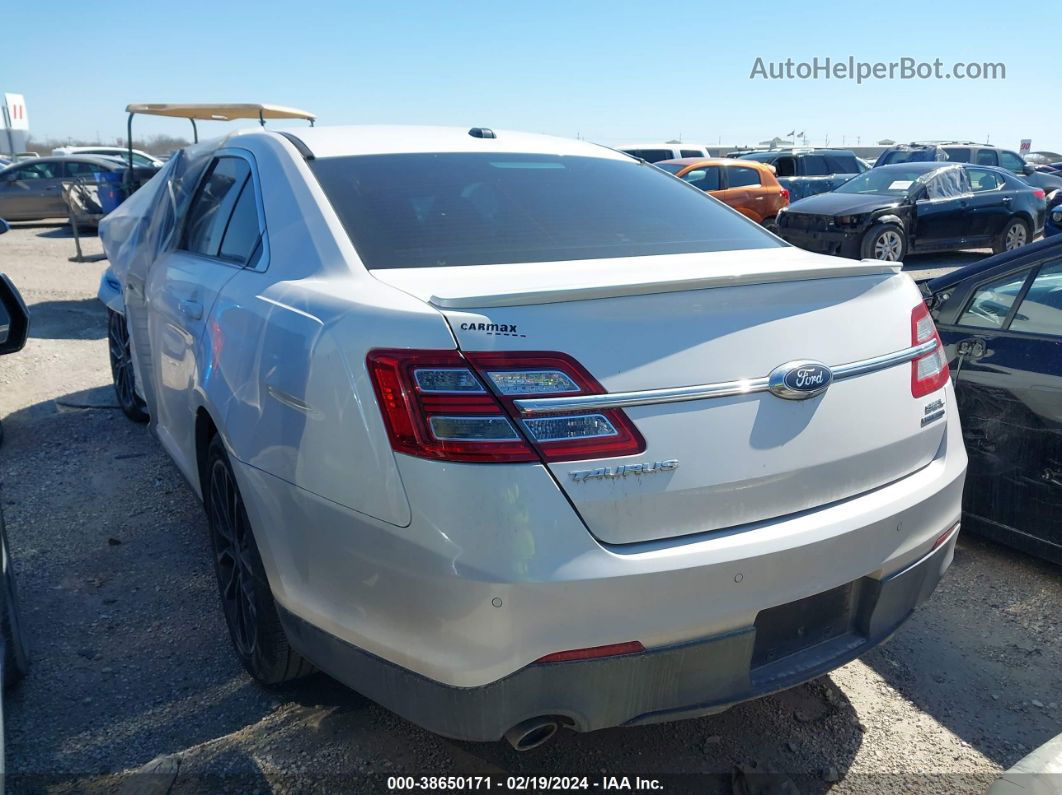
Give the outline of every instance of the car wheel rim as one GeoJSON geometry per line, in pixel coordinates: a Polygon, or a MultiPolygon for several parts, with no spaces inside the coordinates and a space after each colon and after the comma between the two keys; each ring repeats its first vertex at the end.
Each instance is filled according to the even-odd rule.
{"type": "Polygon", "coordinates": [[[254,654],[256,646],[256,613],[253,572],[250,562],[250,532],[240,496],[228,468],[219,461],[212,468],[210,483],[210,517],[214,538],[216,566],[223,607],[238,652],[247,658],[254,654]]]}
{"type": "Polygon", "coordinates": [[[1012,250],[1021,247],[1026,243],[1026,231],[1023,225],[1016,224],[1008,230],[1006,241],[1006,250],[1012,250]]]}
{"type": "Polygon", "coordinates": [[[897,261],[900,259],[902,244],[899,234],[891,230],[886,231],[879,235],[875,242],[874,249],[874,255],[876,259],[888,261],[897,261]]]}
{"type": "Polygon", "coordinates": [[[128,331],[123,318],[118,315],[112,315],[109,330],[109,346],[113,381],[121,404],[126,407],[133,405],[134,401],[134,377],[128,331]]]}

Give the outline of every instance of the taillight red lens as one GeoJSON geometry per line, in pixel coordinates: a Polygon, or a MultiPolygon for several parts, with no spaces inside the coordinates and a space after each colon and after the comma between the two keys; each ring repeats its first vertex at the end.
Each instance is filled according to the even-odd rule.
{"type": "Polygon", "coordinates": [[[535,661],[539,663],[551,663],[575,661],[639,653],[645,650],[643,644],[637,640],[630,642],[571,650],[549,654],[535,661]]]}
{"type": "Polygon", "coordinates": [[[393,449],[410,455],[451,461],[482,462],[561,461],[632,455],[645,451],[645,440],[621,410],[578,411],[522,418],[514,400],[524,398],[605,393],[604,389],[581,365],[565,354],[549,352],[469,353],[446,351],[373,350],[366,359],[393,449]]]}
{"type": "Polygon", "coordinates": [[[421,457],[463,462],[519,462],[539,459],[499,404],[484,387],[458,351],[373,350],[366,359],[392,446],[395,451],[421,457]]]}
{"type": "Polygon", "coordinates": [[[911,380],[912,396],[918,398],[939,390],[948,380],[950,373],[943,345],[931,316],[924,303],[919,303],[912,311],[911,321],[912,337],[912,345],[919,345],[933,340],[937,344],[930,352],[922,355],[912,361],[911,380]]]}
{"type": "Polygon", "coordinates": [[[788,189],[782,187],[781,192],[783,203],[784,205],[788,205],[790,202],[790,194],[788,189]]]}
{"type": "Polygon", "coordinates": [[[541,455],[544,461],[553,462],[634,455],[645,451],[645,440],[622,410],[578,411],[522,417],[515,405],[517,399],[552,396],[602,394],[606,391],[595,378],[570,356],[555,352],[469,352],[465,355],[514,420],[520,422],[528,438],[541,455]]]}
{"type": "Polygon", "coordinates": [[[1038,188],[1034,190],[1034,197],[1039,200],[1046,200],[1046,193],[1044,189],[1038,188]]]}

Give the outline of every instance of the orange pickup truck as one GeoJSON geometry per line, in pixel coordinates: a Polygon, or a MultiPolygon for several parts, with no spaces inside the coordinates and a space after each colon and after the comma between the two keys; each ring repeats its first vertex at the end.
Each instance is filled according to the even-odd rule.
{"type": "Polygon", "coordinates": [[[716,198],[755,221],[771,229],[779,210],[789,204],[789,193],[776,179],[773,168],[765,164],[748,160],[737,160],[730,158],[683,158],[656,162],[655,166],[675,175],[716,198]]]}

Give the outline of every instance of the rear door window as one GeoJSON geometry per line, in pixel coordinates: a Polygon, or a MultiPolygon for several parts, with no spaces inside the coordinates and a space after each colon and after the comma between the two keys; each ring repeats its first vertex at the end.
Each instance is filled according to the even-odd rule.
{"type": "Polygon", "coordinates": [[[1004,186],[1004,180],[1002,175],[988,169],[969,168],[967,173],[971,188],[974,193],[978,193],[995,190],[1004,186]]]}
{"type": "Polygon", "coordinates": [[[750,186],[759,186],[761,183],[759,172],[754,168],[742,167],[729,167],[727,173],[729,188],[734,188],[750,186]]]}
{"type": "Polygon", "coordinates": [[[104,166],[85,162],[69,161],[63,164],[64,176],[69,178],[84,177],[91,177],[97,173],[101,172],[108,171],[104,166]]]}
{"type": "Polygon", "coordinates": [[[948,160],[952,162],[962,162],[967,163],[971,161],[971,150],[967,147],[945,147],[944,151],[948,156],[948,160]]]}
{"type": "Polygon", "coordinates": [[[828,169],[830,174],[855,174],[861,172],[858,162],[854,156],[838,155],[826,155],[825,157],[828,169]]]}
{"type": "Polygon", "coordinates": [[[976,158],[976,163],[979,165],[989,165],[994,166],[998,165],[998,157],[995,150],[987,149],[982,149],[977,151],[976,158]]]}
{"type": "Polygon", "coordinates": [[[796,175],[796,162],[794,158],[790,156],[782,156],[773,161],[772,165],[775,167],[777,176],[782,177],[791,177],[796,175]]]}
{"type": "Polygon", "coordinates": [[[684,149],[680,151],[680,155],[682,158],[693,157],[705,157],[705,153],[701,150],[695,150],[697,149],[690,150],[684,149]]]}
{"type": "Polygon", "coordinates": [[[1052,336],[1062,338],[1062,260],[1042,267],[1035,278],[1013,317],[1009,329],[1015,331],[1052,336]]]}
{"type": "Polygon", "coordinates": [[[259,247],[261,232],[260,228],[254,183],[252,179],[246,179],[227,225],[218,254],[219,258],[240,265],[252,265],[259,247]]]}
{"type": "Polygon", "coordinates": [[[228,222],[245,182],[249,179],[250,167],[244,159],[235,157],[221,157],[214,160],[199,186],[187,213],[182,248],[196,254],[217,258],[228,222]]]}
{"type": "Polygon", "coordinates": [[[1003,328],[1006,319],[1029,274],[1027,269],[1015,274],[1010,274],[978,287],[966,309],[959,318],[958,325],[999,330],[1003,328]]]}
{"type": "Polygon", "coordinates": [[[801,158],[804,175],[809,176],[827,176],[830,172],[827,165],[826,158],[821,155],[808,155],[801,158]]]}

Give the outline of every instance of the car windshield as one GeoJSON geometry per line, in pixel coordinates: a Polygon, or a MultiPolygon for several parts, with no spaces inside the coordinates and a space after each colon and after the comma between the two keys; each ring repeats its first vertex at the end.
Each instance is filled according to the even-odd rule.
{"type": "Polygon", "coordinates": [[[473,153],[399,154],[317,158],[309,164],[368,269],[558,261],[767,248],[785,245],[759,227],[697,191],[668,178],[656,168],[630,160],[533,154],[473,153]]]}
{"type": "Polygon", "coordinates": [[[879,167],[862,173],[854,177],[835,189],[835,193],[846,193],[897,196],[906,196],[910,190],[927,172],[923,169],[883,168],[879,167]]]}

